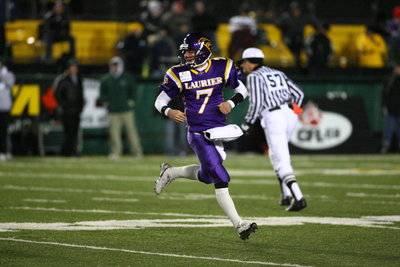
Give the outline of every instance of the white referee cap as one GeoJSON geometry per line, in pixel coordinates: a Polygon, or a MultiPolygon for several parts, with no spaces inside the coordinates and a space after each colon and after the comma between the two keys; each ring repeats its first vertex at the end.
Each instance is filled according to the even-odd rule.
{"type": "Polygon", "coordinates": [[[252,47],[244,50],[242,54],[242,59],[257,58],[264,58],[264,54],[263,54],[262,50],[261,50],[257,48],[252,47]]]}

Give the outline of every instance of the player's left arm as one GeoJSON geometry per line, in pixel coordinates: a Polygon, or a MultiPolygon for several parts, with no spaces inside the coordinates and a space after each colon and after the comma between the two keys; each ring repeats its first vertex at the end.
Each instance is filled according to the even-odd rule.
{"type": "Polygon", "coordinates": [[[235,93],[229,101],[223,102],[218,105],[220,111],[225,114],[228,114],[235,106],[244,101],[244,100],[248,95],[248,91],[245,85],[240,80],[241,75],[238,68],[231,59],[227,59],[226,66],[225,77],[224,77],[226,86],[234,89],[235,93]]]}
{"type": "Polygon", "coordinates": [[[247,89],[244,84],[240,81],[239,82],[239,86],[234,89],[235,93],[236,94],[232,96],[232,98],[225,102],[223,102],[218,105],[219,109],[222,113],[226,114],[230,113],[233,108],[240,103],[244,101],[244,99],[248,96],[248,92],[247,89]]]}

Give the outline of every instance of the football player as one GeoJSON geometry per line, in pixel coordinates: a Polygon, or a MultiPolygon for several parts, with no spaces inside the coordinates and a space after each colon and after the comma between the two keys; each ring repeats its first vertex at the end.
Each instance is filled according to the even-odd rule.
{"type": "Polygon", "coordinates": [[[154,190],[156,194],[160,194],[171,182],[178,178],[183,178],[200,181],[206,184],[214,184],[217,201],[236,229],[239,236],[242,240],[248,239],[250,234],[257,229],[257,224],[245,222],[239,216],[228,190],[230,176],[222,164],[226,156],[221,142],[208,140],[203,132],[211,129],[225,126],[228,113],[248,96],[247,89],[240,80],[240,72],[232,60],[228,58],[211,58],[212,52],[212,43],[205,35],[198,33],[190,33],[184,39],[180,47],[180,54],[181,64],[174,66],[167,71],[163,83],[158,87],[161,91],[155,102],[155,107],[161,114],[178,123],[186,123],[188,131],[187,138],[189,144],[199,159],[200,164],[177,167],[173,167],[167,163],[163,163],[160,168],[160,175],[156,182],[154,190]],[[167,103],[177,95],[181,95],[185,106],[184,112],[169,107],[167,103]],[[229,101],[224,101],[223,94],[224,86],[233,89],[236,93],[229,101]]]}

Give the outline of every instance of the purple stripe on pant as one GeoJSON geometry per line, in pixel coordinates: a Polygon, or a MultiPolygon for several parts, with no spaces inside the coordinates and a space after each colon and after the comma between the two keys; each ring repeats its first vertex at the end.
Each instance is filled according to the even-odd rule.
{"type": "Polygon", "coordinates": [[[193,150],[196,154],[200,162],[199,180],[207,184],[215,184],[223,182],[227,184],[230,180],[230,177],[226,170],[222,164],[223,161],[213,142],[209,141],[202,135],[189,132],[188,135],[188,140],[189,144],[193,150]]]}

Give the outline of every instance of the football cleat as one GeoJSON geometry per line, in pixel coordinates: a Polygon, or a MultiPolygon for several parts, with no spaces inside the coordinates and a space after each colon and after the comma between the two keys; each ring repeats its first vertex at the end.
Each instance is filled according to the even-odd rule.
{"type": "Polygon", "coordinates": [[[160,175],[158,179],[156,180],[154,190],[157,195],[159,194],[175,179],[170,177],[166,171],[173,166],[167,163],[163,163],[160,167],[160,175]]]}
{"type": "Polygon", "coordinates": [[[288,206],[290,205],[292,201],[292,197],[290,196],[286,196],[288,197],[282,198],[281,199],[279,203],[281,206],[288,206]]]}
{"type": "Polygon", "coordinates": [[[237,232],[239,236],[242,240],[246,240],[249,238],[250,234],[255,232],[257,228],[258,228],[256,223],[252,222],[254,223],[241,223],[237,228],[237,232]]]}
{"type": "Polygon", "coordinates": [[[307,207],[306,199],[302,198],[298,201],[294,199],[293,199],[291,204],[290,207],[287,208],[286,211],[299,211],[307,207]]]}

